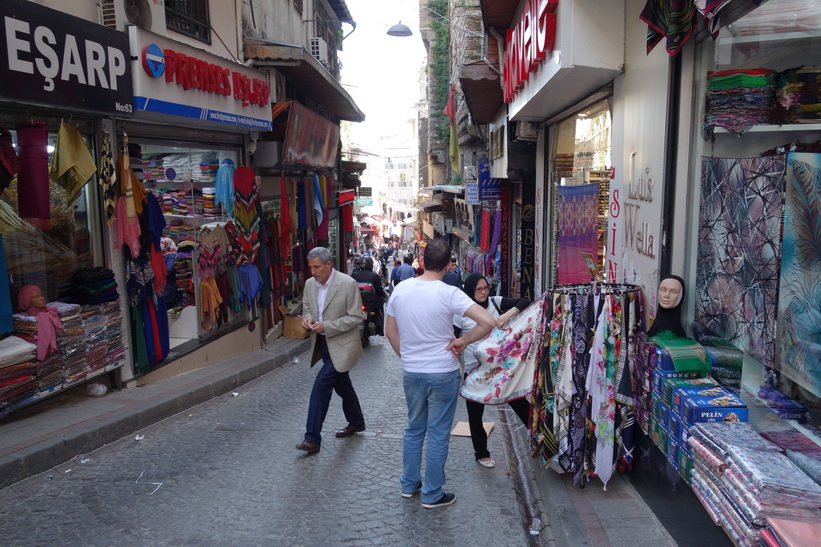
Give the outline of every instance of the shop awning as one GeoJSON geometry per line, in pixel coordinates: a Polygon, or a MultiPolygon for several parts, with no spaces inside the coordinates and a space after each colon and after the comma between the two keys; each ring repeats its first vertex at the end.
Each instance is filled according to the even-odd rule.
{"type": "Polygon", "coordinates": [[[432,200],[434,201],[429,201],[421,203],[422,204],[417,205],[417,209],[427,213],[437,211],[443,211],[443,205],[440,201],[432,200]]]}
{"type": "Polygon", "coordinates": [[[450,232],[465,241],[471,244],[473,234],[467,231],[457,227],[453,227],[450,232]]]}
{"type": "Polygon", "coordinates": [[[520,3],[520,0],[479,0],[485,28],[507,29],[511,27],[512,22],[520,3]]]}
{"type": "Polygon", "coordinates": [[[325,68],[301,45],[276,42],[253,38],[244,38],[243,51],[246,59],[253,59],[254,68],[274,68],[280,72],[295,86],[341,120],[364,122],[365,116],[347,92],[325,68]]]}
{"type": "Polygon", "coordinates": [[[486,124],[492,122],[496,113],[504,103],[500,76],[495,72],[484,62],[478,62],[461,66],[459,72],[459,79],[466,103],[472,119],[475,124],[486,124]]]}

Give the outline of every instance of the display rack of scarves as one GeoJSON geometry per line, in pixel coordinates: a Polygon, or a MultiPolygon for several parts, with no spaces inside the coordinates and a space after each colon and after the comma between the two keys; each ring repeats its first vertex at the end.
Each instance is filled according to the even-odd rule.
{"type": "Polygon", "coordinates": [[[534,392],[534,434],[530,436],[532,453],[545,467],[554,459],[562,471],[573,473],[575,484],[595,474],[606,485],[615,470],[632,466],[635,436],[634,404],[628,363],[637,349],[636,338],[643,329],[640,288],[634,285],[616,284],[558,285],[548,289],[544,316],[546,324],[544,344],[534,392]]]}

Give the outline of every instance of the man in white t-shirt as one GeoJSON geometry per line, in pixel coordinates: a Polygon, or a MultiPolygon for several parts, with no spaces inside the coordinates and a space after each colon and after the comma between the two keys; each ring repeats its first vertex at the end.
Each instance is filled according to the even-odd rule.
{"type": "Polygon", "coordinates": [[[455,494],[444,492],[445,475],[444,468],[448,453],[449,438],[455,412],[460,382],[458,355],[469,344],[484,337],[495,325],[494,317],[457,288],[443,283],[442,278],[450,265],[451,249],[444,240],[438,239],[428,243],[424,250],[425,271],[423,275],[409,279],[397,285],[388,304],[385,330],[392,347],[400,357],[403,369],[405,397],[408,409],[408,424],[403,435],[403,472],[400,478],[403,497],[410,498],[421,489],[423,508],[433,508],[447,506],[455,502],[455,494]],[[477,323],[477,327],[459,339],[453,339],[452,320],[454,314],[468,317],[477,323]],[[426,466],[423,484],[421,475],[422,447],[427,435],[426,466]]]}

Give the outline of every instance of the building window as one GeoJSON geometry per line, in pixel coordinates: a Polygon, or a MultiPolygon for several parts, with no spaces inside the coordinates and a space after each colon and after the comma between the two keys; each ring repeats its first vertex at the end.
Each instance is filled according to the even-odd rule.
{"type": "Polygon", "coordinates": [[[166,28],[209,44],[211,43],[211,30],[209,14],[208,0],[165,0],[166,28]]]}

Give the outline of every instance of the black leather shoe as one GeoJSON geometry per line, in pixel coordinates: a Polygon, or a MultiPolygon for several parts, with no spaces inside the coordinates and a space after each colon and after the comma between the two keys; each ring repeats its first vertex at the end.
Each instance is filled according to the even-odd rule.
{"type": "Polygon", "coordinates": [[[300,443],[296,445],[297,449],[305,451],[309,455],[317,453],[320,451],[320,444],[306,439],[300,443]]]}
{"type": "Polygon", "coordinates": [[[338,438],[342,438],[351,436],[356,433],[365,431],[366,429],[365,425],[360,426],[356,427],[349,425],[344,428],[336,432],[335,436],[338,438]]]}

